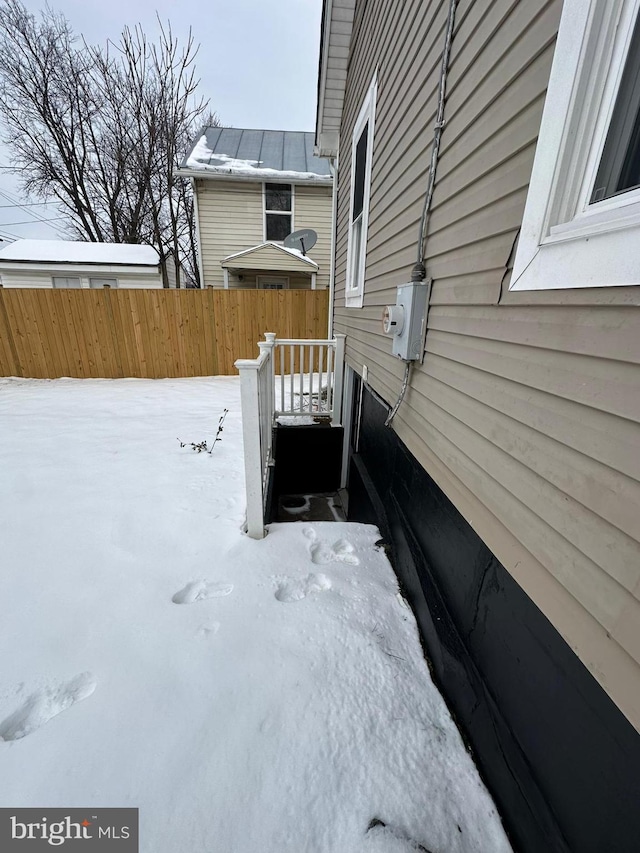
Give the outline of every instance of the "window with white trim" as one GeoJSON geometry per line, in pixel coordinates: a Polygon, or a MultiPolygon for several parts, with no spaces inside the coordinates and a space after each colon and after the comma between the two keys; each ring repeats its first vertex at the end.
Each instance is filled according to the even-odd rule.
{"type": "Polygon", "coordinates": [[[265,231],[265,241],[282,242],[293,229],[293,186],[289,184],[265,183],[264,187],[265,231]]]}
{"type": "Polygon", "coordinates": [[[639,16],[640,0],[565,0],[520,237],[510,286],[511,291],[635,285],[640,283],[640,29],[639,16]]]}
{"type": "Polygon", "coordinates": [[[352,137],[351,190],[347,258],[346,291],[346,307],[362,307],[364,294],[367,231],[368,225],[374,130],[377,84],[374,76],[355,124],[352,137]]]}
{"type": "Polygon", "coordinates": [[[95,289],[106,287],[117,288],[118,284],[118,280],[115,278],[100,278],[90,277],[89,282],[90,288],[95,289]]]}
{"type": "Polygon", "coordinates": [[[53,288],[59,289],[68,288],[81,289],[81,279],[78,277],[60,277],[54,276],[52,279],[53,288]]]}
{"type": "Polygon", "coordinates": [[[281,276],[265,276],[259,275],[257,278],[257,289],[274,290],[289,289],[289,277],[281,276]]]}

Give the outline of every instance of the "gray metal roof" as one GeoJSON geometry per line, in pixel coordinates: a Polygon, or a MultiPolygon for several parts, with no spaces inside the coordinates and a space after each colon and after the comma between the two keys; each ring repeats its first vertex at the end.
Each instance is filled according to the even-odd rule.
{"type": "Polygon", "coordinates": [[[328,161],[313,155],[314,133],[309,132],[261,130],[214,127],[207,127],[198,136],[184,160],[181,167],[185,167],[190,154],[201,135],[205,134],[208,148],[215,154],[220,154],[239,160],[258,161],[259,168],[290,172],[311,173],[327,177],[331,176],[328,161]]]}

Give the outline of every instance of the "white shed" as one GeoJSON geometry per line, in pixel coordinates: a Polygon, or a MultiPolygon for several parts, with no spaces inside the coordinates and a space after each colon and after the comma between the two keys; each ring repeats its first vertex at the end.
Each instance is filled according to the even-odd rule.
{"type": "Polygon", "coordinates": [[[158,252],[152,246],[144,245],[54,240],[23,239],[11,243],[0,249],[0,281],[3,287],[48,288],[100,288],[106,286],[114,288],[162,288],[162,282],[158,252]]]}

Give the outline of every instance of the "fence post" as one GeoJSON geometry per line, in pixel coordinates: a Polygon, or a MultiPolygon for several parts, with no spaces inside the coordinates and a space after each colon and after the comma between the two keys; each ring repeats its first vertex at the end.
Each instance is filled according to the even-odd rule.
{"type": "Polygon", "coordinates": [[[263,478],[263,471],[261,447],[260,426],[259,377],[260,360],[241,359],[234,363],[240,374],[243,434],[245,469],[245,478],[247,509],[247,532],[250,537],[256,539],[264,539],[263,478]]]}
{"type": "Polygon", "coordinates": [[[346,336],[343,334],[336,334],[335,339],[334,389],[332,425],[337,426],[341,425],[344,369],[345,345],[346,336]]]}

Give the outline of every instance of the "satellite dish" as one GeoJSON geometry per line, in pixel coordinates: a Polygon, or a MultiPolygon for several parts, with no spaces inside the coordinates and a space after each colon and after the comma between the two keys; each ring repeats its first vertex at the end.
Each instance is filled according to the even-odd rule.
{"type": "Polygon", "coordinates": [[[286,248],[292,248],[302,252],[306,257],[306,252],[312,248],[317,243],[317,233],[312,229],[302,229],[291,233],[284,239],[283,244],[286,248]]]}

